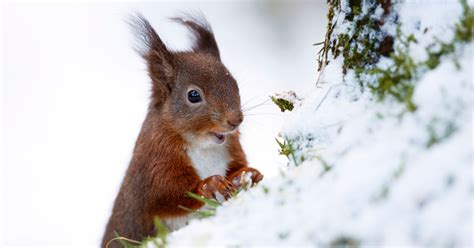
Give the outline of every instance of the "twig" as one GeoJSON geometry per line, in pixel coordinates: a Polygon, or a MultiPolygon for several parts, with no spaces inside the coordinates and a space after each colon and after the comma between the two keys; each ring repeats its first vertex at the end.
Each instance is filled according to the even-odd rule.
{"type": "Polygon", "coordinates": [[[110,244],[114,241],[118,240],[122,240],[127,241],[131,243],[137,244],[141,244],[141,242],[131,239],[130,239],[123,237],[118,237],[114,238],[108,241],[106,244],[105,248],[108,248],[110,244]]]}

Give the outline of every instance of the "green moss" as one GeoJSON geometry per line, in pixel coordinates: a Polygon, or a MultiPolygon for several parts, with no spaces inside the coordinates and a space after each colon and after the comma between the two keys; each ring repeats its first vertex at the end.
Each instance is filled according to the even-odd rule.
{"type": "Polygon", "coordinates": [[[434,69],[439,65],[441,57],[444,55],[450,54],[454,52],[455,51],[455,47],[454,42],[450,43],[440,43],[440,49],[438,50],[427,49],[428,57],[429,58],[425,61],[425,65],[430,69],[434,69]]]}
{"type": "Polygon", "coordinates": [[[364,16],[356,21],[356,26],[353,35],[349,39],[346,37],[341,41],[342,54],[344,58],[343,71],[344,75],[350,69],[354,69],[357,76],[363,71],[366,66],[375,64],[379,59],[380,55],[376,52],[379,42],[377,39],[373,39],[370,35],[374,33],[380,32],[380,28],[377,23],[377,20],[370,17],[372,13],[364,16]]]}
{"type": "MultiPolygon", "coordinates": [[[[450,42],[446,43],[436,39],[434,43],[426,49],[427,55],[426,61],[415,62],[409,51],[410,44],[418,42],[413,34],[407,35],[401,33],[400,26],[397,29],[397,40],[399,43],[394,52],[390,54],[393,64],[387,68],[376,68],[367,70],[368,74],[377,75],[376,83],[368,86],[378,97],[381,100],[388,96],[392,96],[398,101],[405,104],[406,108],[409,112],[414,112],[417,108],[412,99],[415,88],[415,82],[421,77],[423,72],[435,69],[440,63],[442,58],[455,53],[457,44],[468,42],[472,40],[474,20],[474,12],[467,4],[465,0],[460,0],[463,7],[463,14],[458,22],[455,26],[455,38],[450,42]]],[[[455,60],[455,65],[460,66],[455,60]]]]}
{"type": "Polygon", "coordinates": [[[471,41],[473,37],[474,23],[474,10],[467,4],[467,0],[461,0],[461,4],[463,8],[463,13],[462,17],[455,27],[455,40],[462,42],[467,42],[471,41]]]}
{"type": "Polygon", "coordinates": [[[349,6],[351,11],[350,12],[346,14],[346,19],[350,20],[351,21],[355,18],[353,17],[360,15],[362,10],[362,1],[360,0],[348,0],[349,6]]]}
{"type": "Polygon", "coordinates": [[[366,2],[364,3],[360,0],[347,0],[350,7],[350,11],[344,15],[347,22],[353,22],[354,26],[353,30],[348,30],[348,32],[340,34],[334,37],[332,34],[335,24],[333,22],[334,16],[334,12],[341,11],[338,5],[333,1],[329,1],[328,24],[325,40],[322,48],[319,53],[318,60],[318,70],[321,70],[328,62],[328,55],[331,54],[334,59],[341,55],[343,56],[343,73],[346,74],[350,69],[355,71],[357,78],[363,73],[367,66],[371,66],[378,62],[381,56],[386,56],[392,49],[393,43],[393,39],[382,32],[380,28],[384,21],[373,18],[376,9],[380,6],[386,10],[388,14],[391,5],[390,1],[379,1],[371,3],[366,2]],[[363,4],[369,4],[367,13],[362,14],[362,10],[363,4]]]}
{"type": "Polygon", "coordinates": [[[396,48],[395,52],[391,53],[390,57],[394,63],[387,68],[381,68],[377,67],[369,70],[366,73],[377,76],[376,83],[367,85],[377,97],[381,100],[385,99],[388,95],[393,96],[396,100],[405,104],[408,111],[415,111],[417,107],[413,102],[412,98],[414,91],[413,79],[417,73],[418,67],[409,53],[409,47],[411,43],[415,43],[417,42],[414,35],[404,36],[401,32],[399,27],[397,30],[397,38],[401,45],[396,48]]]}
{"type": "MultiPolygon", "coordinates": [[[[416,62],[409,51],[410,44],[418,42],[413,34],[403,35],[398,26],[396,38],[385,34],[380,28],[383,23],[383,18],[389,14],[392,5],[390,0],[367,1],[353,0],[346,0],[350,8],[349,13],[345,13],[345,22],[352,22],[353,29],[341,34],[333,35],[335,12],[341,12],[338,1],[329,0],[328,25],[325,40],[318,57],[319,71],[328,63],[328,55],[332,54],[332,58],[343,57],[342,71],[344,75],[351,69],[362,87],[368,87],[381,101],[388,96],[394,97],[398,101],[405,104],[407,111],[414,112],[417,108],[412,99],[415,88],[415,82],[420,78],[422,73],[434,69],[440,64],[442,57],[455,53],[457,44],[472,41],[474,29],[474,10],[468,5],[466,0],[460,0],[464,12],[454,27],[455,37],[451,42],[446,43],[436,40],[426,50],[428,55],[426,61],[416,62]],[[387,68],[375,67],[381,56],[387,56],[394,62],[387,68]],[[381,21],[373,18],[374,11],[379,6],[385,10],[381,21]],[[376,81],[369,83],[362,81],[363,75],[376,75],[376,81]],[[362,14],[361,10],[364,4],[368,4],[366,13],[362,14]]],[[[454,62],[457,67],[461,66],[454,57],[454,62]]]]}
{"type": "Polygon", "coordinates": [[[288,110],[288,111],[292,111],[294,108],[294,104],[291,102],[285,99],[281,98],[279,98],[271,96],[271,100],[280,108],[281,112],[284,112],[288,110]]]}

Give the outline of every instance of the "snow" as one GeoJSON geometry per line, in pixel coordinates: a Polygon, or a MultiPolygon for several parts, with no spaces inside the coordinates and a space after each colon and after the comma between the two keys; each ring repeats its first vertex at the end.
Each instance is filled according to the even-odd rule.
{"type": "MultiPolygon", "coordinates": [[[[331,62],[324,70],[317,87],[312,86],[301,105],[286,115],[286,121],[280,135],[296,141],[298,166],[291,166],[276,177],[264,181],[221,206],[214,217],[193,221],[187,226],[170,234],[168,241],[170,247],[193,245],[204,246],[241,246],[248,247],[265,245],[300,246],[306,245],[319,246],[349,241],[364,245],[417,246],[472,246],[473,160],[472,127],[473,99],[472,56],[474,47],[472,43],[457,46],[455,55],[443,57],[439,66],[432,70],[421,73],[412,99],[418,108],[415,112],[401,114],[404,109],[403,105],[389,98],[382,102],[376,101],[370,91],[361,91],[354,79],[349,74],[343,81],[341,69],[341,57],[331,62]],[[457,57],[461,69],[456,67],[453,57],[457,57]],[[437,136],[437,143],[429,143],[437,136]]],[[[453,36],[453,26],[461,12],[458,2],[437,3],[429,6],[411,1],[397,6],[404,33],[413,33],[419,42],[410,46],[415,61],[423,61],[426,56],[424,47],[433,42],[434,37],[442,37],[442,41],[450,41],[453,36]],[[428,26],[430,31],[424,35],[423,28],[428,26]]],[[[391,63],[383,59],[379,65],[391,63]]]]}

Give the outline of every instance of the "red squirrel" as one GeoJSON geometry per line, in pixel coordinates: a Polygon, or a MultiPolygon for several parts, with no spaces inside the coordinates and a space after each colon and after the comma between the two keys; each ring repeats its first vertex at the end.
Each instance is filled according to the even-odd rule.
{"type": "MultiPolygon", "coordinates": [[[[147,64],[148,73],[152,82],[152,93],[147,115],[135,145],[133,155],[114,205],[102,242],[104,248],[114,237],[114,232],[129,239],[140,240],[155,234],[154,225],[154,218],[158,216],[171,231],[186,225],[191,213],[178,206],[194,209],[202,208],[204,203],[186,196],[187,191],[209,198],[217,199],[219,194],[227,200],[240,185],[244,173],[255,183],[259,182],[264,176],[257,170],[249,166],[240,143],[238,127],[243,122],[239,91],[236,81],[221,61],[219,50],[210,25],[204,17],[194,17],[188,16],[172,19],[188,28],[194,36],[194,43],[190,51],[173,51],[167,48],[148,21],[142,16],[138,14],[131,23],[144,47],[140,52],[147,64]]],[[[118,242],[110,242],[107,247],[120,247],[118,242]]]]}

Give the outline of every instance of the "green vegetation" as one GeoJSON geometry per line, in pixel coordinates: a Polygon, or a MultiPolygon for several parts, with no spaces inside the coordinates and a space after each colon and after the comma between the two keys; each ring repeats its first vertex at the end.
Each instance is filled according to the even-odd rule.
{"type": "Polygon", "coordinates": [[[106,246],[110,245],[113,242],[119,242],[123,248],[142,248],[149,247],[148,245],[149,243],[153,244],[157,248],[162,248],[166,247],[167,242],[166,241],[169,231],[158,217],[155,217],[154,222],[154,226],[157,234],[153,237],[149,236],[142,241],[133,240],[125,237],[120,236],[116,231],[114,234],[115,238],[109,241],[106,246]]]}
{"type": "MultiPolygon", "coordinates": [[[[115,238],[108,242],[119,242],[123,248],[140,248],[149,247],[148,244],[152,244],[157,248],[162,248],[166,247],[167,241],[167,236],[169,233],[169,231],[158,217],[156,217],[154,223],[156,234],[154,237],[148,237],[142,241],[133,240],[125,237],[121,237],[116,231],[114,234],[115,238]]],[[[187,192],[186,196],[197,200],[205,204],[205,206],[198,210],[191,209],[180,205],[179,208],[183,209],[192,213],[198,218],[205,218],[209,217],[214,216],[218,207],[223,205],[217,201],[213,199],[209,199],[197,194],[191,192],[187,192]]],[[[245,185],[234,192],[233,197],[235,197],[241,191],[246,189],[245,185]]],[[[264,188],[264,192],[268,192],[268,188],[264,188]]]]}
{"type": "MultiPolygon", "coordinates": [[[[413,100],[416,84],[425,73],[438,67],[442,59],[448,57],[452,60],[459,69],[460,65],[457,61],[460,45],[472,41],[474,36],[474,10],[468,5],[466,0],[460,0],[463,11],[460,18],[453,27],[455,36],[451,41],[444,42],[435,37],[425,48],[427,58],[421,61],[417,60],[411,51],[411,47],[419,44],[415,34],[404,34],[401,29],[402,23],[398,23],[396,32],[393,36],[386,33],[382,28],[385,22],[389,20],[391,15],[392,4],[391,0],[377,0],[370,2],[358,0],[347,0],[345,4],[351,7],[347,9],[341,9],[341,0],[328,0],[327,29],[324,41],[314,44],[323,46],[318,54],[318,71],[323,70],[330,60],[342,56],[343,60],[342,70],[344,75],[352,72],[362,89],[368,89],[380,101],[391,98],[404,105],[406,110],[402,113],[416,111],[417,107],[413,100]],[[335,30],[336,25],[342,26],[349,21],[348,30],[335,30]],[[386,57],[389,61],[383,65],[377,65],[381,57],[386,57]],[[376,18],[375,11],[379,8],[383,8],[383,13],[376,18]],[[368,5],[366,10],[362,11],[363,4],[368,5]]],[[[307,155],[303,150],[302,144],[309,143],[301,141],[307,138],[301,136],[291,138],[285,137],[276,138],[280,154],[286,156],[290,162],[299,165],[307,155]]],[[[442,124],[428,127],[429,139],[425,142],[428,148],[451,136],[457,129],[453,123],[442,124]]],[[[279,106],[282,111],[293,109],[293,104],[286,100],[272,97],[272,101],[279,106]]],[[[320,157],[315,155],[323,167],[322,176],[333,167],[320,157]]],[[[430,30],[426,28],[421,35],[425,35],[430,30]]],[[[384,118],[380,112],[377,117],[384,118]]]]}
{"type": "Polygon", "coordinates": [[[197,194],[191,192],[187,192],[186,196],[192,198],[201,202],[205,204],[205,207],[202,208],[198,210],[191,209],[180,205],[179,208],[183,209],[190,212],[194,214],[199,218],[205,218],[210,217],[215,215],[216,209],[222,204],[217,201],[213,199],[209,199],[197,194]]]}
{"type": "Polygon", "coordinates": [[[339,0],[328,0],[329,9],[327,17],[328,21],[327,31],[324,42],[318,43],[323,45],[318,55],[318,71],[322,70],[329,62],[328,56],[330,52],[333,58],[343,55],[343,73],[346,74],[350,69],[355,71],[357,78],[369,67],[377,63],[381,56],[387,56],[393,49],[393,38],[382,31],[381,27],[384,23],[383,19],[389,14],[391,5],[390,1],[386,1],[380,0],[368,7],[367,13],[362,14],[362,1],[358,0],[349,0],[350,11],[345,14],[345,21],[351,22],[353,28],[347,32],[333,35],[334,28],[336,24],[334,21],[335,12],[342,13],[339,0]],[[380,6],[385,10],[381,20],[374,18],[375,10],[380,6]]]}
{"type": "Polygon", "coordinates": [[[155,227],[157,234],[155,237],[148,237],[145,241],[145,242],[148,241],[155,245],[156,248],[162,248],[166,247],[167,241],[166,239],[168,234],[169,234],[169,230],[167,229],[159,218],[155,218],[154,225],[155,223],[155,227]]]}
{"type": "MultiPolygon", "coordinates": [[[[411,112],[415,111],[417,107],[413,102],[412,98],[415,87],[415,83],[426,71],[435,69],[440,63],[441,57],[452,55],[456,50],[456,45],[460,43],[472,42],[474,25],[474,12],[465,1],[467,0],[460,0],[463,7],[463,14],[458,22],[455,26],[455,35],[452,41],[446,43],[436,39],[426,50],[428,57],[425,61],[416,62],[409,52],[410,44],[417,43],[416,38],[411,34],[407,36],[400,31],[400,25],[397,29],[397,38],[398,44],[394,52],[389,55],[394,63],[387,68],[378,67],[367,71],[370,74],[378,76],[375,83],[367,86],[382,100],[389,95],[393,97],[398,101],[405,104],[407,110],[411,112]]],[[[455,61],[457,66],[459,67],[458,63],[455,61]]]]}
{"type": "Polygon", "coordinates": [[[297,165],[298,165],[298,160],[297,162],[295,153],[296,151],[293,144],[294,144],[292,140],[289,138],[284,136],[283,141],[281,141],[277,138],[275,138],[276,141],[280,148],[280,152],[279,150],[280,155],[285,155],[289,160],[293,160],[294,164],[297,165]]]}
{"type": "Polygon", "coordinates": [[[327,25],[326,30],[325,40],[322,42],[314,44],[315,45],[324,45],[321,49],[318,54],[318,71],[322,70],[329,62],[328,57],[330,50],[331,46],[331,36],[335,26],[335,23],[333,23],[333,20],[335,12],[339,10],[339,6],[340,6],[339,0],[328,0],[328,8],[327,21],[328,21],[327,25]]]}
{"type": "MultiPolygon", "coordinates": [[[[157,248],[162,248],[166,247],[167,241],[167,236],[169,233],[169,231],[158,217],[156,217],[154,223],[156,234],[154,237],[148,237],[144,240],[140,241],[129,239],[125,237],[121,237],[118,233],[115,232],[115,238],[108,242],[119,242],[123,248],[139,248],[150,247],[147,245],[151,244],[157,248]]],[[[198,210],[191,209],[180,205],[179,208],[183,209],[192,213],[198,218],[205,218],[210,217],[215,215],[216,209],[222,204],[217,201],[213,199],[209,199],[197,194],[191,192],[187,192],[186,196],[197,200],[205,204],[205,207],[198,210]]],[[[245,188],[242,187],[236,191],[233,195],[234,197],[245,188]]]]}
{"type": "MultiPolygon", "coordinates": [[[[193,214],[198,218],[205,218],[209,217],[214,216],[218,207],[222,205],[221,203],[213,199],[210,199],[200,195],[191,192],[187,192],[185,196],[190,197],[201,202],[205,204],[205,206],[200,209],[196,210],[185,207],[180,205],[178,207],[189,212],[193,214]]],[[[255,185],[248,185],[244,184],[239,188],[232,194],[232,198],[237,196],[242,191],[254,186],[255,185]]]]}
{"type": "Polygon", "coordinates": [[[467,4],[467,0],[460,0],[461,4],[463,8],[463,14],[459,22],[456,24],[455,29],[455,40],[459,42],[467,42],[472,41],[474,34],[473,35],[474,27],[474,10],[467,4]]]}
{"type": "Polygon", "coordinates": [[[278,97],[270,96],[271,100],[280,108],[281,112],[285,112],[286,110],[291,111],[294,109],[294,104],[291,102],[285,99],[281,98],[276,98],[278,97]]]}
{"type": "Polygon", "coordinates": [[[414,61],[409,52],[409,47],[411,43],[416,43],[417,41],[413,35],[405,36],[401,33],[400,26],[397,29],[397,39],[400,44],[390,56],[390,57],[393,62],[394,63],[387,68],[382,68],[378,67],[367,71],[369,74],[378,76],[377,77],[375,84],[369,84],[368,86],[376,96],[378,96],[379,100],[383,100],[388,95],[393,96],[396,100],[405,104],[408,111],[416,111],[416,106],[413,102],[412,98],[414,91],[414,85],[412,82],[415,78],[417,74],[417,70],[419,67],[414,61]]]}
{"type": "Polygon", "coordinates": [[[346,236],[342,236],[338,238],[337,238],[330,243],[329,247],[340,247],[353,248],[360,247],[360,241],[352,237],[346,236]]]}
{"type": "MultiPolygon", "coordinates": [[[[351,10],[345,13],[341,10],[339,0],[328,0],[329,9],[328,14],[328,24],[325,41],[317,44],[323,45],[318,56],[318,70],[322,70],[329,61],[328,57],[330,53],[334,59],[339,56],[343,56],[343,73],[347,74],[349,70],[353,71],[361,87],[367,87],[376,95],[379,100],[384,100],[388,95],[406,106],[407,111],[414,112],[417,108],[412,99],[415,88],[415,83],[426,71],[435,69],[440,63],[441,58],[455,53],[457,44],[472,41],[474,26],[474,10],[468,5],[466,0],[460,0],[463,9],[463,13],[460,19],[454,26],[455,36],[451,42],[443,42],[435,38],[433,43],[426,47],[427,59],[420,62],[416,61],[410,53],[410,45],[418,42],[413,34],[404,35],[398,25],[396,37],[389,36],[381,30],[385,18],[391,13],[391,0],[378,0],[368,7],[366,12],[362,13],[362,2],[358,0],[347,0],[351,10]],[[333,35],[336,20],[335,15],[336,11],[345,15],[344,22],[351,22],[351,28],[345,32],[333,35]],[[386,68],[376,66],[381,56],[388,57],[393,63],[386,68]],[[374,18],[375,10],[380,6],[385,10],[380,20],[374,18]],[[368,82],[364,75],[375,76],[375,82],[368,82]]],[[[454,58],[456,65],[460,66],[454,58]]]]}

